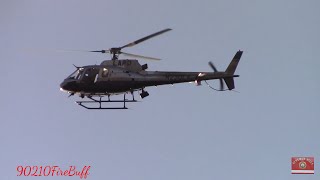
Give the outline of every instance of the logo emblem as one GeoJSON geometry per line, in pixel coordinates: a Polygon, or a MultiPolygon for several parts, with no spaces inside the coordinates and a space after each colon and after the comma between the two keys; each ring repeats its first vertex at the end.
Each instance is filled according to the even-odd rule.
{"type": "Polygon", "coordinates": [[[293,174],[314,174],[314,157],[292,157],[291,159],[291,163],[292,167],[291,172],[293,174]]]}
{"type": "Polygon", "coordinates": [[[300,170],[301,169],[305,169],[307,166],[305,162],[303,161],[299,163],[300,170]]]}

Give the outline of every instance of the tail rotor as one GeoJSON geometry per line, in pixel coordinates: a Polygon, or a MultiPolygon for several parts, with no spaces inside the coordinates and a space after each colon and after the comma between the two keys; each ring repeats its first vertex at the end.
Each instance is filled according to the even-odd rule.
{"type": "MultiPolygon", "coordinates": [[[[219,79],[220,83],[220,89],[217,90],[219,91],[224,91],[224,86],[223,79],[221,78],[219,79]]],[[[218,72],[219,72],[212,62],[210,62],[208,63],[211,68],[212,68],[215,73],[218,72]]],[[[209,86],[209,87],[213,88],[210,86],[209,86]]],[[[207,82],[206,83],[209,85],[207,82]]]]}

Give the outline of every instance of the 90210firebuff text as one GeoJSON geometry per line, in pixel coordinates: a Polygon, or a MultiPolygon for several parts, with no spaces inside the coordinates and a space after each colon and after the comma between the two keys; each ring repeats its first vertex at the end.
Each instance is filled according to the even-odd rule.
{"type": "Polygon", "coordinates": [[[77,170],[76,167],[77,166],[69,166],[69,168],[64,170],[62,169],[58,166],[17,166],[16,170],[17,170],[18,173],[17,176],[79,176],[81,180],[82,178],[86,179],[88,177],[91,166],[84,166],[81,170],[77,170]]]}

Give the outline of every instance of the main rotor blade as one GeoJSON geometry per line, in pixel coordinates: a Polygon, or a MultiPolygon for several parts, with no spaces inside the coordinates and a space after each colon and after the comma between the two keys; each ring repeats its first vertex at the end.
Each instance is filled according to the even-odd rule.
{"type": "Polygon", "coordinates": [[[110,53],[110,50],[95,50],[93,51],[86,51],[89,52],[95,52],[106,53],[110,53]]]}
{"type": "Polygon", "coordinates": [[[144,59],[149,60],[162,60],[158,58],[144,56],[132,54],[130,53],[121,52],[121,54],[132,57],[144,59]]]}
{"type": "Polygon", "coordinates": [[[164,33],[173,29],[168,28],[163,30],[150,35],[135,41],[121,47],[121,49],[128,47],[131,47],[144,41],[156,36],[164,33]]]}
{"type": "Polygon", "coordinates": [[[70,49],[57,49],[53,50],[47,49],[47,51],[51,50],[49,51],[62,52],[95,52],[106,53],[110,53],[110,50],[96,50],[92,51],[88,50],[78,50],[74,49],[76,50],[70,49]]]}
{"type": "Polygon", "coordinates": [[[34,49],[36,48],[32,48],[30,49],[26,49],[27,51],[42,52],[64,52],[62,53],[69,52],[91,52],[87,50],[73,49],[58,49],[42,48],[38,48],[34,49]]]}
{"type": "Polygon", "coordinates": [[[88,52],[90,51],[84,50],[80,50],[66,49],[58,49],[54,51],[59,52],[88,52]]]}

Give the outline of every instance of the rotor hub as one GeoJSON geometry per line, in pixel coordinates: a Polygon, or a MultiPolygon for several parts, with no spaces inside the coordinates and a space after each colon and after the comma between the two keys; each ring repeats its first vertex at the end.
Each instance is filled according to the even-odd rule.
{"type": "Polygon", "coordinates": [[[121,48],[112,48],[109,50],[111,54],[121,54],[121,48]]]}

